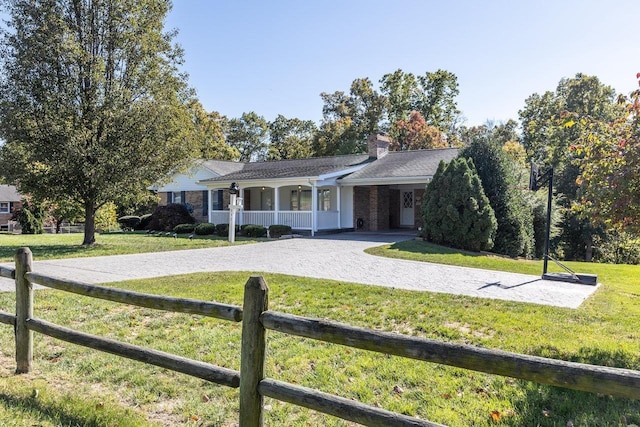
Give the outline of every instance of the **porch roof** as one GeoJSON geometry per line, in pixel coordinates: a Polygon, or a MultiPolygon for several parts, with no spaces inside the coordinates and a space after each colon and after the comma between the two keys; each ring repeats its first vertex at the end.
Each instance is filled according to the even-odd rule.
{"type": "Polygon", "coordinates": [[[21,197],[17,190],[15,186],[9,185],[0,185],[0,202],[17,202],[21,201],[21,197]]]}
{"type": "Polygon", "coordinates": [[[350,183],[362,183],[367,181],[376,182],[390,180],[409,179],[422,180],[434,175],[441,160],[442,161],[449,162],[458,155],[458,149],[452,148],[445,149],[417,150],[388,152],[385,156],[374,161],[357,171],[341,179],[340,182],[347,184],[350,183]]]}
{"type": "Polygon", "coordinates": [[[349,172],[353,166],[363,165],[370,161],[369,154],[356,154],[327,157],[259,162],[243,163],[235,163],[235,165],[241,165],[239,169],[231,171],[218,177],[207,179],[199,182],[203,184],[217,182],[241,181],[254,180],[268,180],[288,178],[309,177],[318,177],[329,174],[338,173],[342,170],[345,170],[345,174],[349,172]]]}

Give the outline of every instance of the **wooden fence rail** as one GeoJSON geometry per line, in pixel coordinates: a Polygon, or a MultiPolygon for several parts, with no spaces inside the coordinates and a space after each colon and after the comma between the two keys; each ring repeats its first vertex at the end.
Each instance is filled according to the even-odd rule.
{"type": "Polygon", "coordinates": [[[58,279],[31,272],[32,258],[29,248],[21,248],[16,252],[16,270],[0,267],[0,276],[16,279],[16,315],[0,310],[0,323],[14,325],[16,341],[16,373],[30,372],[32,360],[33,331],[69,342],[172,370],[227,386],[240,388],[240,427],[259,427],[263,425],[264,396],[301,406],[369,426],[441,426],[435,423],[395,413],[348,399],[265,377],[267,329],[289,334],[371,351],[537,382],[560,387],[633,399],[640,399],[640,371],[590,365],[518,354],[466,345],[443,342],[362,328],[340,323],[286,314],[268,310],[268,288],[262,277],[252,277],[246,282],[243,307],[189,299],[158,296],[58,279]],[[243,321],[240,372],[175,355],[76,331],[33,317],[33,283],[94,298],[154,309],[202,315],[235,322],[243,321]]]}

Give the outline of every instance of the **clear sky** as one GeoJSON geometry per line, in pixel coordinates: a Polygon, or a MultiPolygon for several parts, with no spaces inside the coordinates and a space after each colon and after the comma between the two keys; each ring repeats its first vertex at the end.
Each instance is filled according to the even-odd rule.
{"type": "Polygon", "coordinates": [[[174,6],[167,20],[167,28],[179,30],[176,40],[185,51],[184,69],[205,108],[233,118],[251,110],[271,121],[279,114],[319,122],[322,117],[321,92],[347,91],[355,78],[369,77],[377,87],[381,76],[399,69],[418,75],[443,69],[453,72],[458,78],[460,93],[457,100],[468,127],[489,121],[515,120],[529,95],[555,89],[561,78],[574,76],[579,72],[598,77],[624,95],[637,88],[636,72],[640,72],[640,31],[637,24],[640,13],[640,0],[463,0],[285,0],[173,0],[174,6]]]}

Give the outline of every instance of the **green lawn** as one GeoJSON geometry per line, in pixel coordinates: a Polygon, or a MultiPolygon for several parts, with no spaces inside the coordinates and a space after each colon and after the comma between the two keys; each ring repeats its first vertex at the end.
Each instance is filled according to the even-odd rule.
{"type": "MultiPolygon", "coordinates": [[[[598,274],[603,286],[577,310],[461,296],[408,291],[279,275],[264,275],[270,289],[270,308],[294,314],[330,319],[364,327],[553,358],[640,370],[640,267],[593,264],[580,264],[578,270],[598,274]]],[[[622,426],[624,422],[640,424],[640,402],[562,389],[423,362],[403,359],[269,332],[266,375],[450,426],[566,426],[570,420],[576,426],[622,426]]],[[[39,335],[35,339],[34,375],[14,376],[12,329],[0,324],[0,347],[4,370],[0,370],[0,425],[154,425],[232,426],[237,422],[238,394],[235,390],[82,348],[39,335]],[[32,397],[33,389],[39,389],[38,397],[32,397]]],[[[190,315],[182,315],[128,307],[54,291],[37,291],[35,299],[35,316],[69,327],[170,352],[239,370],[241,325],[190,315]]],[[[151,293],[210,300],[241,305],[243,286],[251,272],[235,273],[211,273],[117,283],[117,287],[151,293]]],[[[425,259],[438,255],[442,261],[540,274],[540,263],[481,256],[435,253],[444,251],[421,242],[405,242],[412,250],[402,251],[399,243],[381,251],[425,259]]],[[[343,426],[347,422],[266,398],[265,426],[343,426]]],[[[0,309],[12,312],[15,304],[13,293],[0,294],[0,309]]]]}
{"type": "MultiPolygon", "coordinates": [[[[27,246],[31,249],[35,260],[82,257],[125,254],[216,247],[229,245],[226,237],[210,236],[194,236],[193,239],[188,239],[188,235],[181,235],[176,238],[164,235],[158,236],[138,232],[134,233],[112,233],[96,235],[96,244],[91,246],[81,246],[83,234],[56,234],[24,235],[0,234],[0,262],[12,261],[17,248],[27,246]]],[[[249,239],[241,237],[236,237],[236,244],[259,241],[265,239],[249,239]]]]}

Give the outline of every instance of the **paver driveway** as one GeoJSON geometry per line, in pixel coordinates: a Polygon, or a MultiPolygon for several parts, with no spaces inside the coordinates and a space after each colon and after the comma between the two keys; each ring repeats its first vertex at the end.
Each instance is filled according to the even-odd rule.
{"type": "MultiPolygon", "coordinates": [[[[57,277],[90,283],[114,282],[135,278],[147,278],[198,272],[233,271],[271,272],[422,291],[439,292],[534,303],[564,307],[576,308],[598,287],[541,280],[539,276],[535,276],[384,258],[370,255],[363,252],[366,248],[413,237],[393,234],[344,233],[325,237],[291,239],[262,243],[215,248],[141,254],[40,261],[34,262],[34,271],[57,277]]],[[[0,279],[0,287],[5,290],[13,290],[12,280],[0,279]]]]}

